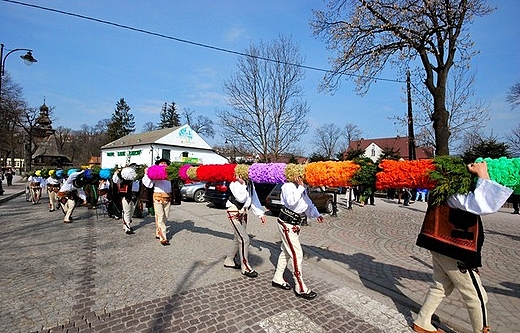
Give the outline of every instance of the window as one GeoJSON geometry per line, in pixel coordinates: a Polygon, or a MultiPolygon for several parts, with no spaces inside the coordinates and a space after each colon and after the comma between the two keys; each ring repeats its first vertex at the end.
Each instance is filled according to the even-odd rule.
{"type": "Polygon", "coordinates": [[[371,156],[375,156],[376,153],[375,148],[372,148],[371,152],[371,156]]]}
{"type": "Polygon", "coordinates": [[[162,149],[162,153],[161,157],[165,159],[171,160],[170,157],[171,150],[167,149],[162,149]]]}
{"type": "Polygon", "coordinates": [[[182,157],[187,158],[189,155],[189,153],[185,151],[186,152],[182,152],[182,157]]]}

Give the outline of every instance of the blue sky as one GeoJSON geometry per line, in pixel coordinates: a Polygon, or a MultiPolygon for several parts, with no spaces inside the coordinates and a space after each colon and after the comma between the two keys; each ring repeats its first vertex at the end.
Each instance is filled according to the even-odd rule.
{"type": "MultiPolygon", "coordinates": [[[[5,45],[4,54],[14,48],[30,48],[38,62],[29,68],[17,57],[24,52],[14,53],[7,58],[6,69],[14,80],[23,87],[25,98],[31,107],[39,107],[45,98],[47,106],[54,108],[54,127],[63,126],[78,130],[84,123],[91,126],[111,115],[119,98],[125,98],[135,118],[138,133],[147,121],[158,122],[162,104],[174,101],[180,110],[188,107],[198,115],[205,115],[216,122],[217,136],[213,139],[205,138],[211,145],[224,143],[215,115],[215,110],[227,107],[222,84],[236,71],[237,55],[230,54],[78,18],[6,2],[0,0],[0,42],[5,45]]],[[[204,1],[68,0],[23,0],[23,2],[73,13],[182,39],[244,53],[250,45],[274,40],[281,34],[291,37],[299,46],[307,66],[329,69],[328,58],[333,55],[327,51],[324,43],[314,37],[309,24],[312,18],[312,9],[325,9],[324,2],[317,0],[289,1],[285,0],[243,1],[232,0],[204,1]]],[[[498,0],[488,2],[498,8],[492,15],[478,19],[469,27],[479,54],[472,59],[472,70],[476,71],[475,95],[489,106],[492,119],[484,131],[502,138],[519,125],[518,110],[512,111],[505,100],[509,88],[520,80],[520,19],[520,0],[498,0]]],[[[310,107],[309,132],[302,144],[304,151],[312,151],[310,140],[316,128],[324,124],[335,123],[340,126],[350,123],[356,124],[362,131],[365,138],[380,138],[406,134],[405,129],[396,127],[390,117],[406,115],[404,84],[378,81],[365,96],[356,96],[352,82],[343,79],[340,89],[333,95],[317,91],[323,72],[306,70],[305,80],[301,82],[305,99],[310,107]]],[[[389,68],[381,77],[402,80],[389,68]]]]}

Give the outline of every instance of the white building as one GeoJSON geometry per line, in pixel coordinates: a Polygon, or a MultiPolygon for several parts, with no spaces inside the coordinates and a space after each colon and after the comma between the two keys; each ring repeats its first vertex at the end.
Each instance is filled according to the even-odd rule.
{"type": "Polygon", "coordinates": [[[125,166],[131,163],[142,164],[150,166],[154,164],[157,159],[166,158],[173,162],[181,162],[193,164],[224,164],[229,162],[226,158],[218,154],[188,125],[183,126],[127,135],[101,147],[101,168],[112,168],[116,166],[125,166]]]}

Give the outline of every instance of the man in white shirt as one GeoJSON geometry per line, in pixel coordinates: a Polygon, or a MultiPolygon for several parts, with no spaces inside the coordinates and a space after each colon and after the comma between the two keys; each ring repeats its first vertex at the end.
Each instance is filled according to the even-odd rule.
{"type": "Polygon", "coordinates": [[[299,235],[304,214],[311,219],[316,218],[319,223],[323,222],[323,218],[307,194],[303,181],[301,177],[296,177],[281,186],[281,201],[284,206],[281,210],[277,221],[282,243],[281,247],[282,251],[279,256],[275,273],[272,282],[272,286],[278,288],[286,290],[292,289],[284,279],[283,274],[290,259],[292,265],[294,282],[295,282],[294,293],[299,297],[309,300],[313,299],[318,295],[304,284],[302,272],[303,252],[299,239],[299,235]]]}
{"type": "Polygon", "coordinates": [[[482,266],[481,261],[481,250],[484,240],[483,227],[480,215],[490,214],[498,211],[511,194],[512,190],[495,182],[490,180],[486,162],[468,164],[468,170],[478,177],[476,188],[467,194],[458,194],[449,197],[445,204],[435,205],[429,205],[422,228],[417,240],[417,245],[431,251],[433,262],[433,285],[431,286],[413,326],[414,332],[427,333],[440,333],[444,332],[431,324],[431,318],[441,301],[456,288],[460,293],[466,304],[473,329],[472,333],[489,333],[486,305],[488,298],[485,290],[482,285],[478,268],[482,266]]]}
{"type": "Polygon", "coordinates": [[[229,187],[231,194],[227,203],[227,214],[233,228],[234,236],[233,242],[229,252],[224,262],[224,267],[231,268],[241,269],[243,275],[251,278],[255,278],[259,275],[250,265],[248,259],[248,251],[250,243],[250,239],[246,229],[247,225],[247,212],[250,208],[255,216],[260,218],[262,224],[265,224],[266,220],[263,209],[253,184],[251,181],[246,181],[239,176],[235,174],[236,180],[230,183],[229,187]],[[237,264],[234,259],[239,253],[240,264],[237,264]]]}

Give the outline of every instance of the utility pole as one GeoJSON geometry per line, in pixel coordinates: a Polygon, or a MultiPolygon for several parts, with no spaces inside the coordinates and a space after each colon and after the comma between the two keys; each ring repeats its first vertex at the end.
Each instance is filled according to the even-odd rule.
{"type": "Polygon", "coordinates": [[[416,152],[413,121],[412,103],[411,96],[411,88],[410,71],[408,70],[406,74],[407,76],[406,82],[407,84],[407,98],[408,110],[407,114],[408,132],[408,144],[409,156],[409,160],[416,160],[416,152]]]}

